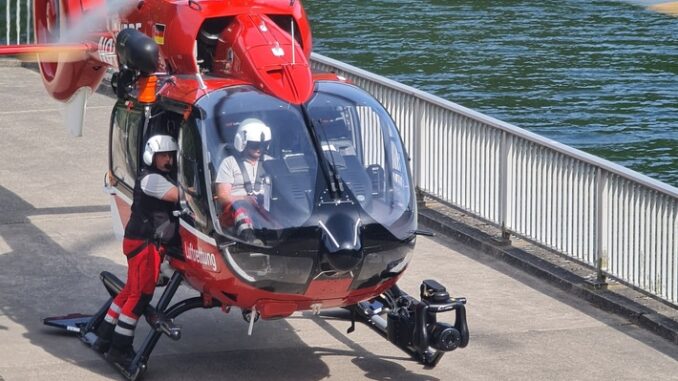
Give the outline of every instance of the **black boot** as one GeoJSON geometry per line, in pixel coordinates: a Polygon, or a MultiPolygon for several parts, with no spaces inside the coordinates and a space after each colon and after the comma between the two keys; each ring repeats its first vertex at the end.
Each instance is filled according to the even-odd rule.
{"type": "Polygon", "coordinates": [[[92,345],[92,349],[102,354],[106,352],[110,349],[112,337],[114,332],[115,325],[112,324],[106,321],[102,321],[96,331],[97,337],[96,341],[92,345]]]}
{"type": "Polygon", "coordinates": [[[132,341],[133,343],[133,336],[127,336],[114,332],[109,350],[105,356],[108,361],[118,364],[124,368],[129,369],[136,354],[133,348],[132,341]]]}

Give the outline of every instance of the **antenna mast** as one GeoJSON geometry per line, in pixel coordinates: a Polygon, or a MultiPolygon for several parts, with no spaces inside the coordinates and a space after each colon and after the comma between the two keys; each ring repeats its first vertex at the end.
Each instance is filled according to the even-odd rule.
{"type": "MultiPolygon", "coordinates": [[[[294,66],[295,62],[295,36],[294,21],[294,17],[292,17],[291,22],[291,27],[292,47],[292,63],[294,66]]],[[[292,0],[292,4],[294,1],[295,0],[292,0]]]]}

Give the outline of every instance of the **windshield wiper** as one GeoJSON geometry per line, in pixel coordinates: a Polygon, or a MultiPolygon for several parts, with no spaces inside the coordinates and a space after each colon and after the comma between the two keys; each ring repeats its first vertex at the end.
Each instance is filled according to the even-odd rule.
{"type": "Polygon", "coordinates": [[[316,130],[316,126],[312,119],[311,119],[305,106],[301,105],[300,107],[308,130],[324,175],[330,189],[331,194],[334,199],[339,198],[340,194],[344,192],[342,181],[337,172],[335,167],[330,164],[325,156],[324,151],[316,130]]]}

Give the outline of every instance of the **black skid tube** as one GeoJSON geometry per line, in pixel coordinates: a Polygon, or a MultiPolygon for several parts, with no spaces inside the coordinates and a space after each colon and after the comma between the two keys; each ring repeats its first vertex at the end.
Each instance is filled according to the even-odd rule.
{"type": "Polygon", "coordinates": [[[124,283],[112,273],[103,270],[100,274],[100,279],[109,293],[111,297],[117,296],[124,287],[124,283]]]}
{"type": "MultiPolygon", "coordinates": [[[[199,297],[193,297],[195,298],[190,298],[177,303],[165,312],[165,316],[169,319],[173,319],[183,313],[196,308],[211,308],[211,306],[205,307],[203,298],[199,297]]],[[[152,351],[160,338],[161,334],[166,332],[153,331],[148,334],[138,352],[135,361],[145,361],[149,358],[152,351]]]]}
{"type": "MultiPolygon", "coordinates": [[[[170,281],[156,307],[149,305],[145,309],[143,314],[149,324],[154,330],[159,331],[165,334],[170,338],[178,341],[181,337],[181,332],[179,328],[175,326],[170,317],[161,311],[166,308],[182,280],[177,278],[179,280],[174,282],[170,281]]],[[[114,275],[105,271],[100,274],[100,278],[111,297],[111,298],[92,320],[92,326],[95,327],[99,325],[112,301],[112,299],[124,288],[124,283],[114,275]]],[[[179,275],[175,272],[175,276],[179,275]]]]}
{"type": "MultiPolygon", "coordinates": [[[[153,329],[149,332],[129,367],[125,369],[115,364],[119,371],[127,380],[134,381],[140,379],[146,369],[147,362],[160,337],[164,334],[174,340],[179,340],[181,336],[181,329],[173,323],[173,319],[185,312],[198,308],[210,308],[220,305],[216,301],[206,304],[202,297],[194,297],[186,299],[168,307],[179,286],[183,280],[183,276],[179,272],[175,272],[167,285],[155,307],[148,305],[143,314],[149,324],[153,329]]],[[[113,299],[124,288],[124,283],[114,275],[105,271],[99,275],[111,297],[92,318],[87,326],[87,330],[83,333],[83,337],[89,332],[94,332],[103,319],[113,299]]],[[[83,339],[86,343],[92,344],[83,339]]]]}

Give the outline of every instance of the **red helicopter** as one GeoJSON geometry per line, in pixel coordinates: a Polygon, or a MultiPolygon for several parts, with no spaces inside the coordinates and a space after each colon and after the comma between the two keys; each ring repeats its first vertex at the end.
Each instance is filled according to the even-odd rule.
{"type": "MultiPolygon", "coordinates": [[[[162,269],[169,279],[157,304],[146,309],[144,316],[152,328],[129,367],[118,369],[128,380],[136,380],[145,372],[147,361],[162,334],[178,341],[182,332],[173,320],[190,309],[219,307],[226,312],[239,307],[251,331],[255,321],[287,317],[296,311],[343,307],[352,311],[350,334],[359,318],[426,366],[435,366],[445,352],[465,347],[469,340],[464,297],[451,297],[444,286],[432,280],[423,281],[418,299],[404,293],[396,284],[412,257],[416,234],[428,234],[417,229],[417,205],[406,153],[392,118],[377,99],[333,73],[313,73],[309,62],[312,46],[310,25],[300,1],[290,0],[35,0],[34,12],[36,44],[0,47],[0,55],[36,55],[45,87],[51,96],[69,104],[71,132],[81,134],[86,96],[98,87],[109,67],[115,71],[110,81],[117,98],[111,117],[107,187],[111,195],[115,231],[120,234],[129,217],[134,183],[143,164],[144,144],[149,137],[162,132],[178,139],[177,173],[182,208],[174,213],[180,220],[181,249],[168,254],[162,269]],[[222,161],[242,150],[241,127],[253,118],[270,128],[266,158],[259,163],[265,175],[255,181],[264,190],[248,210],[253,216],[253,235],[244,239],[226,220],[215,182],[222,161]],[[177,288],[183,282],[196,290],[200,295],[170,305],[177,288]],[[438,313],[455,311],[454,324],[438,322],[438,313]]],[[[105,270],[100,276],[111,297],[95,315],[74,314],[44,319],[45,324],[75,332],[90,346],[113,297],[123,288],[123,282],[105,270]]]]}

